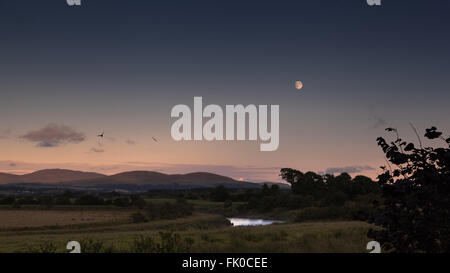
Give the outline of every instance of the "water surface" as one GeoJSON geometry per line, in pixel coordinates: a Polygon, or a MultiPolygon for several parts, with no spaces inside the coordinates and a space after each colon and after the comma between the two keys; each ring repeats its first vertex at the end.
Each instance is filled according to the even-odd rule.
{"type": "Polygon", "coordinates": [[[228,219],[233,225],[234,226],[252,226],[265,225],[269,225],[275,223],[280,223],[283,221],[273,220],[258,219],[242,218],[228,218],[228,219]]]}

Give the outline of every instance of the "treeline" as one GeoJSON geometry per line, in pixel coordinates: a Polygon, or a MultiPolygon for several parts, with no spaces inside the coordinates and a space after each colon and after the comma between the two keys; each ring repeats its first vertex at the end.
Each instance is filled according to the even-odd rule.
{"type": "Polygon", "coordinates": [[[15,208],[19,208],[25,205],[32,205],[45,207],[49,208],[55,206],[69,206],[73,205],[78,206],[105,206],[128,207],[143,208],[147,205],[145,201],[140,195],[130,195],[116,196],[114,193],[109,196],[104,196],[89,194],[83,194],[74,196],[70,191],[67,191],[61,195],[49,196],[51,195],[39,196],[25,196],[21,197],[13,196],[0,197],[0,205],[10,205],[15,208]]]}
{"type": "Polygon", "coordinates": [[[178,218],[192,215],[194,209],[192,205],[187,202],[185,198],[179,198],[174,202],[168,202],[158,203],[148,202],[145,207],[138,212],[132,214],[132,221],[135,223],[145,222],[155,220],[170,219],[174,219],[178,218]]]}
{"type": "Polygon", "coordinates": [[[302,222],[300,221],[327,219],[351,219],[356,218],[359,213],[372,211],[374,209],[373,202],[380,202],[380,188],[378,184],[369,178],[364,176],[357,176],[353,178],[345,172],[337,176],[328,174],[326,175],[320,175],[313,172],[309,172],[303,173],[294,169],[282,169],[280,176],[287,182],[291,184],[291,188],[289,191],[281,190],[275,185],[270,186],[264,185],[261,191],[252,193],[244,209],[264,213],[293,211],[293,215],[289,215],[292,220],[302,222]]]}

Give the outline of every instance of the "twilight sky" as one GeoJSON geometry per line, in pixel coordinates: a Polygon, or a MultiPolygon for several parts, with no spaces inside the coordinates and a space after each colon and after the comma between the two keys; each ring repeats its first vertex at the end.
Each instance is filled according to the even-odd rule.
{"type": "Polygon", "coordinates": [[[82,7],[69,7],[64,0],[0,0],[0,172],[25,173],[44,168],[66,168],[110,174],[128,170],[151,170],[171,173],[201,171],[208,171],[248,180],[277,181],[280,167],[291,167],[304,171],[361,173],[374,177],[385,160],[375,141],[378,136],[385,136],[384,127],[397,127],[403,137],[415,140],[408,123],[412,121],[420,132],[433,125],[450,134],[450,1],[441,0],[382,0],[382,7],[368,6],[365,0],[316,0],[304,1],[282,0],[164,0],[159,1],[123,0],[82,0],[82,7]],[[280,145],[278,151],[261,153],[258,142],[247,141],[177,142],[171,138],[170,129],[175,119],[170,118],[171,107],[178,104],[193,106],[193,96],[202,96],[204,105],[211,104],[275,104],[280,105],[280,145]],[[295,89],[295,80],[301,80],[305,87],[300,91],[295,89]],[[103,130],[106,134],[103,139],[96,137],[103,130]]]}

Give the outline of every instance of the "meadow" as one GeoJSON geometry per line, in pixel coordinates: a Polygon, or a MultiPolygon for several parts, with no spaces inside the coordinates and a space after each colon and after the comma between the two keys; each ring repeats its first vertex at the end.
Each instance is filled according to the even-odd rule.
{"type": "MultiPolygon", "coordinates": [[[[66,243],[73,240],[81,242],[83,252],[196,252],[225,253],[248,252],[293,252],[297,253],[308,252],[367,252],[365,247],[369,239],[365,236],[370,226],[366,223],[357,221],[321,221],[296,223],[292,221],[267,226],[235,227],[220,213],[224,203],[201,200],[187,200],[195,208],[193,214],[173,219],[158,219],[135,223],[130,215],[143,210],[132,208],[82,208],[75,206],[57,206],[47,209],[28,207],[18,209],[0,208],[0,252],[67,252],[66,243]]],[[[165,198],[154,198],[145,200],[154,204],[175,203],[175,199],[165,198]]],[[[238,207],[240,203],[231,205],[238,207]]]]}
{"type": "Polygon", "coordinates": [[[127,210],[110,210],[74,209],[70,210],[66,209],[52,210],[22,209],[20,210],[13,209],[9,210],[0,210],[0,230],[10,228],[25,228],[40,227],[38,228],[47,227],[52,227],[76,225],[94,223],[123,223],[129,220],[130,214],[131,212],[127,210]]]}

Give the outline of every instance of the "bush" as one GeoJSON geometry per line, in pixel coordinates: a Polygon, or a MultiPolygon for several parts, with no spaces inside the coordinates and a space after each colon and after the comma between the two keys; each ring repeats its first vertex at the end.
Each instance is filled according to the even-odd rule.
{"type": "Polygon", "coordinates": [[[78,205],[102,205],[103,203],[103,199],[99,197],[94,195],[87,194],[79,197],[75,200],[75,204],[78,205]]]}
{"type": "Polygon", "coordinates": [[[225,201],[223,206],[224,206],[225,209],[228,209],[232,207],[232,201],[229,199],[225,201]]]}
{"type": "Polygon", "coordinates": [[[14,196],[10,196],[2,198],[0,200],[0,205],[11,205],[15,203],[16,199],[14,196]]]}
{"type": "Polygon", "coordinates": [[[368,222],[375,224],[383,228],[370,230],[368,236],[382,244],[383,248],[389,251],[402,252],[450,252],[450,137],[446,139],[442,137],[442,133],[437,131],[437,127],[432,127],[426,130],[425,137],[431,140],[436,139],[446,144],[446,148],[423,147],[419,137],[419,143],[420,147],[416,148],[414,144],[405,142],[400,138],[396,129],[390,127],[385,130],[396,133],[396,140],[388,144],[381,136],[377,140],[390,164],[381,168],[385,171],[378,178],[382,188],[383,204],[377,212],[365,217],[368,222]]]}
{"type": "Polygon", "coordinates": [[[98,240],[90,238],[88,238],[80,241],[81,251],[83,253],[105,253],[112,252],[112,246],[108,247],[105,246],[105,242],[102,240],[98,240]]]}
{"type": "Polygon", "coordinates": [[[131,215],[132,222],[135,223],[141,223],[146,222],[148,221],[147,217],[143,214],[139,212],[136,212],[131,215]]]}
{"type": "Polygon", "coordinates": [[[182,217],[192,215],[193,211],[193,206],[186,201],[186,200],[182,198],[178,198],[175,204],[168,202],[161,204],[157,204],[149,203],[147,206],[147,215],[148,219],[152,220],[163,219],[173,219],[182,217]]]}
{"type": "Polygon", "coordinates": [[[57,249],[56,245],[52,242],[48,241],[45,241],[41,243],[36,247],[28,247],[28,252],[33,253],[55,253],[57,249]]]}
{"type": "Polygon", "coordinates": [[[182,253],[189,252],[194,242],[193,239],[189,238],[181,239],[180,235],[176,234],[171,231],[166,232],[159,232],[159,242],[156,242],[153,238],[145,236],[140,236],[133,241],[132,248],[132,252],[137,253],[182,253]]]}
{"type": "Polygon", "coordinates": [[[141,209],[145,208],[146,204],[146,201],[141,197],[137,195],[133,195],[130,197],[131,201],[131,206],[137,207],[137,208],[141,209]]]}
{"type": "Polygon", "coordinates": [[[151,237],[141,235],[133,241],[132,250],[132,252],[137,253],[154,253],[156,249],[156,244],[151,237]]]}
{"type": "Polygon", "coordinates": [[[57,205],[70,205],[72,204],[71,201],[70,197],[64,196],[58,196],[60,197],[56,197],[54,203],[57,205]]]}
{"type": "Polygon", "coordinates": [[[130,204],[131,203],[129,198],[127,197],[118,197],[113,200],[113,204],[114,206],[123,207],[128,207],[130,204]]]}
{"type": "Polygon", "coordinates": [[[39,201],[40,205],[41,205],[46,208],[51,208],[53,205],[54,204],[53,199],[51,196],[43,196],[39,198],[39,201]]]}
{"type": "Polygon", "coordinates": [[[319,220],[345,219],[351,219],[352,214],[348,209],[341,207],[308,207],[310,208],[305,208],[301,210],[295,216],[294,221],[299,222],[319,220]]]}
{"type": "Polygon", "coordinates": [[[211,196],[211,200],[217,202],[223,202],[230,198],[230,194],[229,190],[222,185],[219,186],[213,189],[210,195],[211,196]]]}
{"type": "Polygon", "coordinates": [[[40,203],[40,201],[35,199],[35,198],[31,196],[28,196],[23,198],[17,199],[17,203],[19,203],[21,205],[35,205],[40,203]]]}

